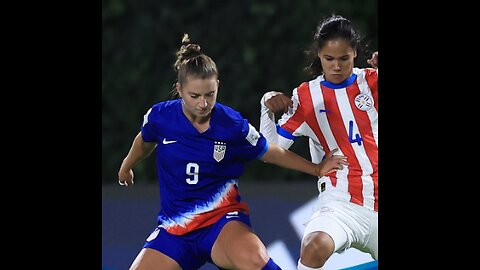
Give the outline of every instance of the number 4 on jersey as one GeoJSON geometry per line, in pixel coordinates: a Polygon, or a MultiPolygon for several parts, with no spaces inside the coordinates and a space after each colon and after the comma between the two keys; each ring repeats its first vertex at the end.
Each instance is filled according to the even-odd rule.
{"type": "Polygon", "coordinates": [[[355,136],[355,140],[353,137],[353,121],[349,121],[349,139],[350,143],[353,143],[358,142],[356,143],[360,146],[363,140],[360,136],[360,134],[356,133],[355,136]]]}

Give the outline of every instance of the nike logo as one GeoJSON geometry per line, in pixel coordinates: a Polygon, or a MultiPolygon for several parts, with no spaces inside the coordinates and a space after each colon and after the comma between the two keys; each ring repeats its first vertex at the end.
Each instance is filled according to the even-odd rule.
{"type": "Polygon", "coordinates": [[[329,113],[329,110],[321,109],[319,111],[321,114],[322,112],[329,113]]]}
{"type": "Polygon", "coordinates": [[[167,142],[166,138],[163,139],[163,144],[169,144],[177,142],[176,140],[168,141],[167,142]]]}
{"type": "Polygon", "coordinates": [[[238,215],[238,211],[231,211],[233,212],[228,212],[226,218],[229,219],[227,218],[239,217],[238,215]]]}

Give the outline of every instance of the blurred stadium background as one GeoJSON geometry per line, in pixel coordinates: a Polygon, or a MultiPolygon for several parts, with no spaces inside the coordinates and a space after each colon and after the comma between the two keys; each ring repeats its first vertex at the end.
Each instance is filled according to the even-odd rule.
{"type": "MultiPolygon", "coordinates": [[[[153,156],[142,162],[135,170],[136,185],[130,189],[125,189],[117,185],[117,171],[122,160],[139,130],[145,111],[155,103],[170,98],[170,92],[177,76],[172,67],[183,33],[189,33],[192,42],[199,44],[204,52],[213,58],[219,69],[221,83],[217,100],[236,109],[258,129],[259,123],[259,100],[265,91],[274,89],[288,93],[302,82],[309,79],[302,69],[306,64],[303,51],[307,49],[317,24],[321,19],[334,13],[350,18],[362,32],[368,45],[367,52],[357,58],[357,66],[366,66],[366,60],[372,52],[378,49],[378,0],[355,1],[351,0],[301,0],[232,1],[208,0],[164,0],[102,0],[102,260],[104,269],[113,270],[127,269],[149,233],[153,229],[159,200],[156,182],[155,160],[153,156]]],[[[271,252],[281,254],[285,265],[284,270],[290,270],[290,259],[295,262],[299,255],[298,222],[290,222],[292,215],[303,215],[316,195],[316,181],[311,176],[256,161],[248,163],[244,176],[240,180],[240,190],[243,198],[249,202],[252,212],[252,224],[271,252]]],[[[300,139],[291,149],[309,159],[307,139],[300,139]]],[[[359,261],[370,261],[364,254],[355,252],[343,256],[359,261]]],[[[203,269],[216,269],[206,265],[203,269]]]]}

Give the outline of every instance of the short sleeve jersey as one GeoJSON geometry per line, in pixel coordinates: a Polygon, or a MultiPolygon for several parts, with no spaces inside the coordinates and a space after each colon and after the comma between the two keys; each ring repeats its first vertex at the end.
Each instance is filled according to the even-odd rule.
{"type": "Polygon", "coordinates": [[[238,179],[243,173],[245,163],[251,160],[263,156],[269,146],[266,139],[238,112],[227,106],[216,103],[213,109],[208,130],[201,133],[195,128],[183,113],[180,99],[176,99],[158,103],[151,107],[145,115],[141,130],[143,141],[157,143],[156,151],[158,180],[160,192],[160,210],[158,216],[158,223],[170,233],[177,235],[182,235],[196,229],[211,225],[226,213],[234,211],[242,211],[248,214],[249,210],[248,205],[242,201],[238,191],[238,179]]]}
{"type": "Polygon", "coordinates": [[[339,149],[338,154],[347,156],[349,165],[338,171],[327,175],[332,185],[345,194],[349,201],[378,211],[378,88],[378,75],[377,70],[370,68],[360,69],[354,67],[352,76],[340,84],[334,84],[325,80],[322,74],[312,81],[303,83],[293,90],[292,97],[294,105],[292,111],[285,114],[278,120],[277,133],[286,139],[293,140],[300,136],[307,136],[313,141],[309,147],[316,146],[317,150],[312,151],[312,156],[316,161],[335,148],[339,149]]]}

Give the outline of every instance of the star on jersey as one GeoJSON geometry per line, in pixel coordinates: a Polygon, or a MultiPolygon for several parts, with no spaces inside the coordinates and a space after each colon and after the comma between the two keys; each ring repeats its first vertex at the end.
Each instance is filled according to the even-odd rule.
{"type": "Polygon", "coordinates": [[[361,93],[362,94],[357,95],[354,100],[357,108],[363,111],[367,111],[371,109],[373,106],[373,100],[369,95],[361,93]]]}
{"type": "Polygon", "coordinates": [[[216,161],[219,162],[224,158],[226,150],[226,143],[224,142],[215,142],[214,149],[214,151],[213,156],[216,161]]]}

